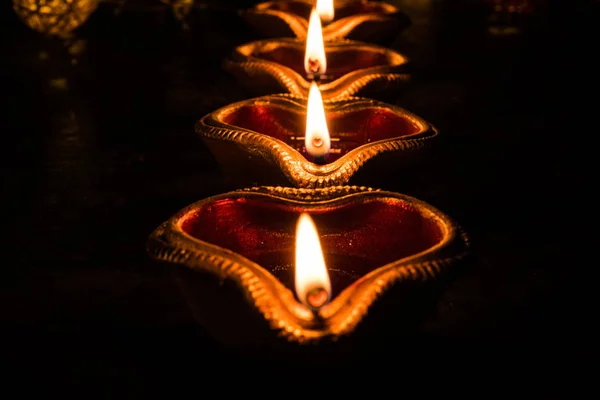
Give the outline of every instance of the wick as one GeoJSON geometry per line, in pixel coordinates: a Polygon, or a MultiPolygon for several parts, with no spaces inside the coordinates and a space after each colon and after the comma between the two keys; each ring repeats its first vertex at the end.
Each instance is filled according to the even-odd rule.
{"type": "Polygon", "coordinates": [[[312,289],[307,293],[306,299],[308,304],[314,309],[318,309],[322,307],[327,301],[329,296],[325,289],[321,287],[316,288],[312,289]]]}
{"type": "Polygon", "coordinates": [[[310,57],[308,60],[308,68],[313,74],[317,74],[320,72],[321,66],[320,68],[320,63],[318,59],[310,57]]]}
{"type": "Polygon", "coordinates": [[[321,138],[317,137],[315,137],[312,142],[315,147],[320,147],[322,146],[324,142],[321,138]]]}

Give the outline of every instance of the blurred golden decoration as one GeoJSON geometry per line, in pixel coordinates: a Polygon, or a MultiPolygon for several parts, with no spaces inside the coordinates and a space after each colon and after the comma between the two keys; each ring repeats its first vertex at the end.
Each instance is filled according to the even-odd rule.
{"type": "Polygon", "coordinates": [[[534,14],[538,8],[543,7],[545,0],[487,0],[486,3],[491,7],[490,11],[488,32],[494,36],[508,36],[520,34],[524,25],[526,25],[526,20],[534,14]]]}
{"type": "Polygon", "coordinates": [[[189,29],[189,26],[185,20],[187,16],[190,12],[194,6],[194,0],[161,0],[161,2],[170,6],[171,6],[174,15],[177,20],[181,22],[184,29],[189,29]]]}
{"type": "Polygon", "coordinates": [[[503,12],[512,13],[532,13],[535,9],[535,0],[489,0],[486,2],[493,4],[494,12],[499,13],[503,12]]]}
{"type": "Polygon", "coordinates": [[[66,36],[73,30],[83,24],[96,9],[100,0],[13,0],[13,8],[21,20],[31,28],[41,33],[59,36],[66,36]]]}

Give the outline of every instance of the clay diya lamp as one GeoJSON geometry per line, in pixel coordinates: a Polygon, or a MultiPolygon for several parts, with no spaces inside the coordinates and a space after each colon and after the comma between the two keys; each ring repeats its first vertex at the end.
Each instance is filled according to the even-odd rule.
{"type": "MultiPolygon", "coordinates": [[[[263,187],[231,192],[199,201],[178,212],[152,233],[147,244],[148,253],[155,259],[179,265],[172,271],[197,321],[219,341],[235,346],[258,346],[262,349],[292,346],[302,343],[325,344],[356,335],[368,331],[368,342],[377,341],[386,335],[392,325],[403,325],[399,309],[387,300],[393,298],[407,300],[401,295],[415,284],[424,288],[468,252],[467,237],[450,218],[430,205],[409,196],[362,187],[346,186],[322,189],[301,189],[274,187],[263,187]],[[375,311],[383,304],[386,312],[375,311]]],[[[405,308],[418,309],[419,303],[405,303],[405,308]]]]}
{"type": "Polygon", "coordinates": [[[438,134],[437,130],[423,119],[401,108],[370,99],[350,98],[323,103],[317,88],[313,83],[308,100],[288,95],[273,95],[246,100],[226,106],[200,119],[196,125],[196,130],[215,157],[226,175],[234,178],[236,187],[246,187],[256,185],[278,185],[308,188],[333,186],[345,184],[365,184],[361,179],[383,170],[393,171],[399,165],[406,165],[412,161],[410,155],[422,148],[438,134]]]}
{"type": "MultiPolygon", "coordinates": [[[[337,40],[345,38],[362,41],[375,42],[391,41],[397,36],[399,32],[410,25],[410,19],[396,7],[388,3],[375,1],[347,0],[317,0],[316,7],[325,25],[323,33],[325,40],[337,40]]],[[[244,17],[247,22],[266,37],[294,37],[304,40],[307,36],[311,9],[316,6],[313,0],[293,0],[291,1],[271,1],[258,4],[244,13],[244,17]]]]}
{"type": "Polygon", "coordinates": [[[323,42],[320,21],[317,13],[312,13],[308,39],[274,39],[251,42],[237,47],[230,58],[224,61],[224,67],[233,74],[240,83],[256,95],[261,95],[286,92],[298,96],[306,97],[312,80],[318,80],[319,87],[325,100],[339,99],[354,95],[373,98],[380,98],[405,85],[410,80],[408,59],[394,50],[371,44],[352,41],[323,42]]]}

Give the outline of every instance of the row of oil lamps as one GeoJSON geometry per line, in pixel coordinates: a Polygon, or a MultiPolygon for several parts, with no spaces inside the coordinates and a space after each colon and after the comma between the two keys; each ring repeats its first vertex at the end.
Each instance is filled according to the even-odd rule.
{"type": "Polygon", "coordinates": [[[465,234],[449,217],[426,203],[402,194],[351,185],[358,172],[368,176],[404,159],[408,153],[420,149],[439,133],[421,118],[401,108],[357,95],[376,97],[402,86],[409,78],[406,58],[393,50],[345,37],[380,38],[398,32],[404,25],[399,9],[387,3],[351,0],[309,0],[263,2],[246,14],[248,21],[268,35],[295,33],[296,38],[273,38],[238,46],[224,65],[241,83],[262,96],[228,105],[200,119],[195,128],[227,173],[237,176],[240,187],[252,187],[201,200],[178,212],[151,235],[147,249],[153,258],[175,264],[175,276],[197,320],[220,341],[234,345],[256,345],[260,343],[319,343],[344,340],[363,327],[379,327],[399,317],[389,304],[411,301],[404,296],[410,287],[422,285],[465,256],[468,245],[465,234]],[[372,316],[376,307],[391,307],[383,321],[372,316]]]}
{"type": "MultiPolygon", "coordinates": [[[[462,230],[447,216],[430,205],[409,196],[355,185],[366,180],[407,160],[439,134],[427,121],[401,108],[374,99],[391,95],[409,81],[408,59],[396,51],[374,44],[396,36],[407,24],[407,19],[398,8],[385,2],[357,0],[301,0],[262,2],[244,13],[245,20],[269,38],[237,47],[223,65],[247,88],[260,96],[221,108],[200,119],[195,128],[227,174],[237,177],[239,190],[202,200],[181,210],[153,232],[146,247],[153,258],[173,264],[174,275],[196,319],[219,341],[234,345],[321,343],[361,336],[360,331],[388,330],[390,322],[401,318],[399,309],[417,307],[406,294],[416,285],[425,285],[467,254],[468,242],[462,230]]],[[[98,3],[93,0],[14,0],[15,8],[31,27],[50,26],[68,31],[89,16],[98,3]],[[78,17],[64,16],[76,9],[78,17]]]]}

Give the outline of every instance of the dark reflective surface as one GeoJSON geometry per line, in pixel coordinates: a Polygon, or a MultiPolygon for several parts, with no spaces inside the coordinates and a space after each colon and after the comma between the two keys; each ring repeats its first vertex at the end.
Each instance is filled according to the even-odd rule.
{"type": "MultiPolygon", "coordinates": [[[[113,6],[101,5],[69,47],[28,30],[12,13],[9,2],[3,2],[1,16],[2,38],[2,175],[4,222],[0,317],[12,371],[58,388],[84,387],[86,397],[142,397],[179,388],[166,382],[202,382],[197,366],[212,365],[215,372],[249,367],[250,361],[220,348],[193,323],[165,268],[150,261],[144,250],[147,234],[176,211],[198,199],[232,189],[193,129],[196,120],[215,109],[248,96],[220,66],[233,47],[257,38],[222,1],[216,9],[196,9],[187,17],[188,30],[183,30],[170,12],[127,9],[115,16],[113,6]]],[[[597,2],[549,2],[527,17],[491,20],[484,1],[399,1],[414,23],[393,45],[415,62],[415,83],[398,96],[396,103],[433,123],[443,132],[436,146],[403,176],[373,176],[373,186],[403,192],[429,202],[459,221],[472,236],[475,257],[444,293],[435,311],[424,320],[418,336],[398,346],[404,360],[428,360],[455,363],[466,359],[491,365],[509,359],[515,368],[534,365],[564,369],[571,361],[598,356],[593,344],[593,281],[588,275],[595,265],[594,210],[586,211],[580,195],[595,182],[589,175],[595,160],[587,140],[594,135],[595,111],[586,98],[596,98],[593,29],[597,19],[597,2]]],[[[262,366],[264,373],[290,373],[283,364],[262,366]]]]}

